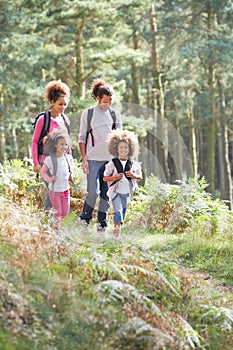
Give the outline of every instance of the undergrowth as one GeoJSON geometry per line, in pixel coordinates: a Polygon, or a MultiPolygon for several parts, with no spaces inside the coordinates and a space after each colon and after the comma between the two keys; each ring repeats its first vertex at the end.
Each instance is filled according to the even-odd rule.
{"type": "MultiPolygon", "coordinates": [[[[58,237],[54,235],[50,227],[49,220],[45,221],[43,211],[32,207],[36,196],[40,196],[39,190],[27,191],[34,179],[30,170],[20,182],[19,175],[24,165],[16,161],[9,163],[1,169],[3,176],[0,181],[1,200],[0,223],[0,348],[4,350],[25,350],[30,349],[45,350],[114,350],[159,350],[163,349],[176,350],[203,349],[209,350],[232,349],[233,308],[232,279],[232,214],[222,202],[212,200],[205,190],[204,182],[181,183],[176,186],[162,185],[156,178],[150,178],[146,186],[140,189],[131,205],[123,231],[123,241],[119,242],[112,239],[112,225],[104,237],[97,236],[94,224],[87,230],[76,219],[77,215],[74,210],[63,222],[63,233],[58,237]]],[[[79,193],[72,193],[72,199],[83,201],[83,190],[80,182],[79,193]]]]}

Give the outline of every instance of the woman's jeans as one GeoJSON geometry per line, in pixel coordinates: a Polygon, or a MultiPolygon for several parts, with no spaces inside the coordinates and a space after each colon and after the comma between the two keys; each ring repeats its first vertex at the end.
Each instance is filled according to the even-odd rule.
{"type": "Polygon", "coordinates": [[[97,219],[99,223],[102,227],[107,227],[107,215],[109,207],[109,199],[107,195],[108,187],[108,183],[103,181],[103,175],[105,168],[106,161],[102,161],[88,160],[89,169],[89,173],[87,175],[87,194],[85,198],[82,215],[80,215],[80,219],[85,220],[88,224],[92,218],[93,210],[94,210],[97,198],[99,195],[99,201],[98,208],[97,219]]]}

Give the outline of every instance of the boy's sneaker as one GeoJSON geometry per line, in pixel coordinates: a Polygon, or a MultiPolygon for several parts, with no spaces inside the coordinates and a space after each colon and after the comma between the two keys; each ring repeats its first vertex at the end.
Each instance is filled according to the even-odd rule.
{"type": "Polygon", "coordinates": [[[97,223],[97,233],[104,233],[106,231],[106,227],[104,227],[99,223],[97,223]]]}

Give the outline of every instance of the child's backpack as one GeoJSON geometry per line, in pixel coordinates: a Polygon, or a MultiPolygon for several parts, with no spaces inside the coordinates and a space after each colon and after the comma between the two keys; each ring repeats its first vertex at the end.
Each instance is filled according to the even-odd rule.
{"type": "MultiPolygon", "coordinates": [[[[86,145],[87,145],[89,134],[91,135],[92,145],[94,148],[94,139],[91,126],[91,122],[93,115],[93,108],[89,108],[88,110],[87,119],[87,124],[86,141],[86,145]]],[[[109,109],[109,111],[112,117],[113,122],[112,125],[112,130],[115,130],[116,128],[116,115],[114,110],[109,109]]]]}
{"type": "MultiPolygon", "coordinates": [[[[41,112],[40,114],[36,116],[35,120],[32,124],[34,129],[35,129],[36,124],[39,117],[43,115],[44,115],[44,122],[43,129],[42,129],[38,144],[38,154],[42,155],[43,153],[43,141],[44,137],[48,134],[50,126],[51,115],[51,111],[44,111],[46,112],[41,112]]],[[[69,134],[70,134],[69,120],[68,119],[66,116],[67,115],[62,114],[63,120],[69,134]]]]}
{"type": "MultiPolygon", "coordinates": [[[[112,159],[113,162],[115,167],[116,167],[118,173],[125,173],[125,171],[129,171],[132,167],[133,162],[131,161],[133,160],[127,159],[126,165],[125,163],[125,167],[124,170],[121,162],[118,157],[112,159]]],[[[112,186],[118,181],[120,180],[116,180],[112,182],[110,186],[112,186]]],[[[132,178],[128,177],[125,175],[126,178],[130,181],[132,181],[132,178]]]]}

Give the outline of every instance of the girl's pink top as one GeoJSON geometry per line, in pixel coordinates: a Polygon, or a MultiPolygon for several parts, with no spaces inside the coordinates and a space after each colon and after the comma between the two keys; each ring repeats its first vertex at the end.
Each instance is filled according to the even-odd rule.
{"type": "MultiPolygon", "coordinates": [[[[31,145],[32,153],[33,164],[36,165],[43,163],[44,160],[46,156],[43,155],[39,155],[38,157],[38,143],[40,138],[41,132],[43,128],[44,122],[44,115],[41,115],[38,119],[36,124],[32,139],[31,145]]],[[[55,118],[51,118],[50,121],[49,133],[53,131],[55,129],[59,129],[64,127],[64,125],[62,125],[57,122],[55,118]]]]}

